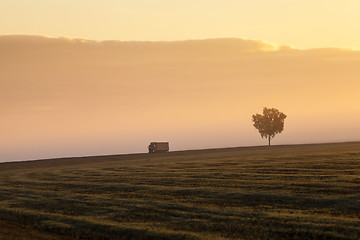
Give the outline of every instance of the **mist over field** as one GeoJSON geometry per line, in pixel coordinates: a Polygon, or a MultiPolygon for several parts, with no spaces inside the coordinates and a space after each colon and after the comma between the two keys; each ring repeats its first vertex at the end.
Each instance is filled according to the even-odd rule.
{"type": "Polygon", "coordinates": [[[306,50],[294,49],[288,46],[279,46],[261,41],[240,39],[216,39],[162,42],[147,42],[95,41],[66,38],[50,38],[39,36],[8,35],[0,37],[0,105],[1,109],[0,128],[0,161],[24,160],[55,157],[144,152],[150,141],[169,141],[171,150],[257,145],[267,143],[252,126],[251,114],[261,113],[263,107],[274,107],[287,114],[284,132],[274,138],[273,144],[309,143],[359,140],[360,124],[359,94],[360,84],[360,52],[346,49],[312,49],[306,50]]]}

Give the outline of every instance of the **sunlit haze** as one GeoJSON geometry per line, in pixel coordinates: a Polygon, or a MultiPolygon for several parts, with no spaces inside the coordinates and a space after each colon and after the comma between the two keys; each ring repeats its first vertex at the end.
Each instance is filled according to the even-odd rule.
{"type": "Polygon", "coordinates": [[[262,112],[263,107],[275,107],[287,115],[284,131],[273,139],[273,144],[285,144],[351,141],[360,141],[360,94],[360,50],[360,13],[360,1],[263,1],[214,1],[210,0],[184,1],[155,0],[151,1],[52,1],[38,0],[30,1],[6,0],[0,4],[0,103],[1,108],[0,129],[0,162],[6,161],[75,156],[146,152],[149,141],[169,141],[172,150],[264,145],[268,144],[252,126],[251,115],[262,112]]]}
{"type": "Polygon", "coordinates": [[[301,0],[254,0],[250,1],[238,0],[184,0],[180,1],[168,0],[134,0],[128,1],[120,0],[50,0],[2,0],[0,10],[0,35],[11,34],[43,35],[55,37],[64,36],[97,40],[130,40],[145,41],[202,39],[213,38],[232,38],[261,39],[280,44],[292,45],[298,48],[316,48],[321,47],[360,48],[360,16],[358,12],[360,8],[360,1],[356,0],[301,0]]]}

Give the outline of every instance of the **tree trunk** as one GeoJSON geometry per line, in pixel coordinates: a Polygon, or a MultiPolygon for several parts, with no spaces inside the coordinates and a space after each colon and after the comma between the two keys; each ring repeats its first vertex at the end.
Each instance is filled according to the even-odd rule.
{"type": "Polygon", "coordinates": [[[271,136],[269,135],[268,139],[269,145],[270,147],[271,136]]]}

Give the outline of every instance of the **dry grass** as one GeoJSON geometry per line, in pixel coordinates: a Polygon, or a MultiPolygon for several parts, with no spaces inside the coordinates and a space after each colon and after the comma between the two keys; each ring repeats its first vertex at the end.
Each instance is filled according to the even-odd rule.
{"type": "Polygon", "coordinates": [[[51,234],[52,239],[231,239],[360,239],[360,143],[342,143],[340,144],[329,144],[241,148],[147,154],[49,160],[29,162],[0,164],[0,221],[0,239],[44,239],[51,234]],[[18,235],[21,228],[24,234],[18,235]]]}

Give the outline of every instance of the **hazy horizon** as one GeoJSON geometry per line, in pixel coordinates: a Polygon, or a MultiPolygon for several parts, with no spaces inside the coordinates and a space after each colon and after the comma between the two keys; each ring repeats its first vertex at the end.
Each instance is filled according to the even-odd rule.
{"type": "Polygon", "coordinates": [[[360,90],[360,26],[359,1],[261,0],[247,1],[187,0],[179,1],[157,0],[148,1],[142,0],[125,1],[107,0],[98,1],[42,0],[18,2],[11,0],[3,0],[0,9],[0,96],[1,114],[0,161],[5,161],[72,156],[146,152],[149,141],[169,141],[171,150],[178,150],[262,145],[267,143],[252,125],[251,115],[262,112],[263,107],[277,108],[287,115],[284,131],[275,137],[272,144],[284,144],[359,141],[360,119],[358,88],[360,90]]]}
{"type": "Polygon", "coordinates": [[[360,113],[358,108],[360,83],[360,51],[336,48],[310,49],[298,49],[283,45],[270,44],[263,40],[252,40],[229,38],[162,42],[100,41],[66,38],[51,38],[33,35],[8,35],[0,37],[1,125],[1,141],[0,161],[6,161],[74,156],[145,152],[149,141],[169,141],[171,150],[178,150],[259,145],[266,145],[266,139],[261,139],[260,135],[252,125],[251,114],[261,113],[263,107],[274,107],[287,114],[284,131],[273,139],[272,144],[316,143],[323,142],[358,141],[360,113]]]}

